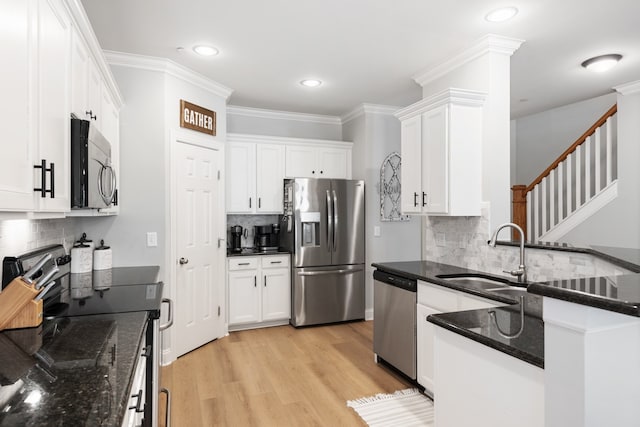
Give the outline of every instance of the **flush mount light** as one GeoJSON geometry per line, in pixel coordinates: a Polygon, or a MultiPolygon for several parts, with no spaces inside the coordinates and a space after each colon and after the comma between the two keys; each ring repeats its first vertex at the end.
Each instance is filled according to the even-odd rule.
{"type": "Polygon", "coordinates": [[[603,72],[608,70],[615,66],[622,58],[622,55],[618,54],[608,54],[606,55],[602,55],[590,58],[584,61],[581,65],[585,68],[595,72],[603,72]]]}
{"type": "Polygon", "coordinates": [[[491,22],[504,22],[514,17],[518,13],[518,9],[514,7],[505,7],[494,10],[490,12],[485,16],[485,20],[491,22]]]}
{"type": "Polygon", "coordinates": [[[194,51],[198,54],[202,56],[214,56],[218,54],[219,50],[213,47],[204,45],[198,45],[193,48],[194,51]]]}
{"type": "Polygon", "coordinates": [[[319,86],[323,83],[319,80],[315,79],[306,79],[301,81],[300,80],[300,84],[307,87],[314,88],[319,86]]]}

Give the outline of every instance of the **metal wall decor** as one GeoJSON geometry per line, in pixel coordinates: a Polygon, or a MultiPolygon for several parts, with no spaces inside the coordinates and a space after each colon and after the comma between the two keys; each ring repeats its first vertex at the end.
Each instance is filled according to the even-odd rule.
{"type": "Polygon", "coordinates": [[[400,154],[396,152],[392,152],[385,159],[382,164],[380,172],[380,209],[381,221],[406,221],[410,219],[410,216],[401,214],[401,184],[400,180],[401,160],[400,154]]]}

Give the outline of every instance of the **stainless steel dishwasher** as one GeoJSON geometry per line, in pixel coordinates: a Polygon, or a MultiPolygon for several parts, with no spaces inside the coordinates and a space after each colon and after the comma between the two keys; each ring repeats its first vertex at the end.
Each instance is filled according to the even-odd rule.
{"type": "Polygon", "coordinates": [[[374,280],[374,332],[373,349],[377,360],[381,359],[403,373],[411,379],[416,380],[416,301],[417,281],[401,277],[375,269],[373,276],[374,280]]]}

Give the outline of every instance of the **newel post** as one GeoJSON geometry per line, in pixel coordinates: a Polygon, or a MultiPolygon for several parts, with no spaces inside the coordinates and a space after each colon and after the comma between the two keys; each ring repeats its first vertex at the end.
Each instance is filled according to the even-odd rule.
{"type": "MultiPolygon", "coordinates": [[[[520,226],[527,237],[527,214],[526,185],[515,185],[511,187],[512,193],[512,222],[520,226]]],[[[520,238],[516,230],[513,230],[512,237],[514,240],[520,238]]]]}

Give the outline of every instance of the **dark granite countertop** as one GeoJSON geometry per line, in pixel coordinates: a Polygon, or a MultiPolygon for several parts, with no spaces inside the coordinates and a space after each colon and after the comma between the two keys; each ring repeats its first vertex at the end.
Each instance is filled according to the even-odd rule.
{"type": "Polygon", "coordinates": [[[254,248],[242,248],[242,252],[236,253],[238,252],[232,252],[227,248],[227,257],[250,256],[275,255],[291,254],[287,251],[278,249],[277,251],[271,251],[263,252],[258,250],[254,248]]]}
{"type": "Polygon", "coordinates": [[[39,327],[5,331],[0,334],[0,426],[119,426],[127,409],[133,370],[139,356],[148,314],[146,311],[118,314],[108,314],[58,318],[46,320],[39,327]]]}
{"type": "Polygon", "coordinates": [[[496,308],[438,314],[429,316],[428,321],[502,352],[539,367],[544,368],[544,324],[542,320],[542,298],[524,291],[515,291],[509,288],[505,290],[486,290],[501,287],[510,286],[521,289],[530,284],[514,282],[507,278],[460,267],[427,261],[411,261],[407,262],[375,263],[371,265],[381,270],[407,278],[426,281],[456,290],[494,300],[508,305],[496,308]],[[523,332],[518,338],[512,339],[504,338],[498,334],[496,325],[490,320],[489,311],[494,311],[503,331],[511,334],[516,332],[520,325],[520,311],[519,296],[523,296],[525,307],[525,323],[523,332]],[[489,286],[480,281],[474,281],[474,277],[498,280],[498,284],[489,286]],[[465,280],[446,281],[447,277],[466,276],[465,280]],[[510,329],[503,325],[511,325],[510,329]]]}

